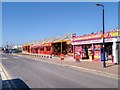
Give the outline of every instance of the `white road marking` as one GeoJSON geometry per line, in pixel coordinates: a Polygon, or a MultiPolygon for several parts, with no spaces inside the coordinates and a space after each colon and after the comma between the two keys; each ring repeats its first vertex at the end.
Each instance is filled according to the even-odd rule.
{"type": "Polygon", "coordinates": [[[15,58],[20,58],[18,57],[12,57],[15,58]]]}
{"type": "Polygon", "coordinates": [[[0,58],[0,60],[6,59],[8,58],[0,58]]]}

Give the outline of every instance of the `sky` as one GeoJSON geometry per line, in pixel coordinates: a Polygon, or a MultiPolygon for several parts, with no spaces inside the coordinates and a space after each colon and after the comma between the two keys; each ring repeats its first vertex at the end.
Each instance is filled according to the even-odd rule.
{"type": "MultiPolygon", "coordinates": [[[[8,42],[8,44],[12,44],[16,45],[23,44],[29,42],[31,42],[42,39],[49,38],[56,36],[61,36],[67,33],[76,33],[77,37],[78,36],[85,34],[89,34],[92,32],[96,32],[101,30],[102,28],[102,7],[97,7],[95,4],[99,2],[3,2],[2,5],[2,43],[4,47],[8,42]]],[[[118,27],[118,3],[116,2],[100,2],[100,4],[103,4],[105,9],[105,31],[109,31],[115,29],[113,28],[118,27]]]]}

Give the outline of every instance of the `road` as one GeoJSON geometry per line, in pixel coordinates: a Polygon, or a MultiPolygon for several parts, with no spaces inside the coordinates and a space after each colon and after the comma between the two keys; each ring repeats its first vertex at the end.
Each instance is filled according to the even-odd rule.
{"type": "MultiPolygon", "coordinates": [[[[20,57],[9,54],[4,54],[2,55],[3,59],[2,64],[3,66],[6,70],[11,78],[11,80],[7,80],[11,82],[13,86],[17,88],[17,87],[21,87],[26,85],[30,88],[117,88],[118,86],[118,80],[116,79],[109,78],[104,76],[96,75],[98,74],[93,74],[88,72],[84,72],[78,69],[72,68],[73,67],[68,67],[57,65],[51,64],[44,62],[36,60],[28,59],[29,58],[20,57]],[[19,83],[22,82],[22,84],[19,83]]],[[[4,82],[3,85],[5,88],[5,81],[2,82],[4,82]]]]}

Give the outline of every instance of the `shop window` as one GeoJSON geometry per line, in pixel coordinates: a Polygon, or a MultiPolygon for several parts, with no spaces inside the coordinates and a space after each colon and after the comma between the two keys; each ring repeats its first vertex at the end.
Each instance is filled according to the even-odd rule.
{"type": "Polygon", "coordinates": [[[51,47],[49,45],[47,48],[46,46],[46,51],[50,51],[51,49],[51,47]]]}
{"type": "Polygon", "coordinates": [[[44,51],[44,47],[40,47],[40,50],[43,51],[44,51]]]}
{"type": "Polygon", "coordinates": [[[100,44],[96,44],[95,46],[94,44],[94,50],[101,50],[101,45],[100,44]]]}
{"type": "Polygon", "coordinates": [[[72,49],[73,49],[71,44],[68,44],[67,47],[67,51],[68,53],[72,53],[72,49]]]}

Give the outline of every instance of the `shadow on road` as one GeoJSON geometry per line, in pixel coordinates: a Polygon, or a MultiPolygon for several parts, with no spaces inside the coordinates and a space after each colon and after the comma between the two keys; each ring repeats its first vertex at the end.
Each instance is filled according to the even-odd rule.
{"type": "Polygon", "coordinates": [[[15,89],[20,90],[31,90],[25,82],[18,78],[17,79],[5,80],[2,81],[2,90],[6,90],[11,89],[9,90],[13,89],[11,90],[17,90],[15,89]]]}

